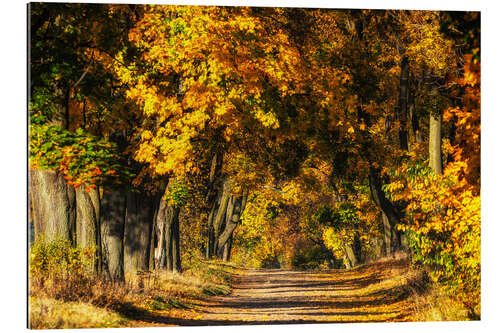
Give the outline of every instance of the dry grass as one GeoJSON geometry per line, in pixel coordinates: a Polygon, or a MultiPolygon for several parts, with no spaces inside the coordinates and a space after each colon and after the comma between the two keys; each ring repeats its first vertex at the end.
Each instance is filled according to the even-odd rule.
{"type": "Polygon", "coordinates": [[[120,327],[128,326],[129,320],[112,311],[94,306],[90,304],[75,302],[68,302],[47,298],[40,298],[32,297],[30,300],[30,328],[41,329],[78,328],[120,327]]]}
{"type": "Polygon", "coordinates": [[[126,283],[114,284],[100,278],[82,277],[78,279],[50,279],[46,277],[30,278],[30,327],[35,329],[52,328],[116,327],[128,326],[141,326],[134,324],[134,319],[154,316],[155,312],[174,308],[183,309],[190,309],[192,301],[202,299],[208,296],[230,294],[231,273],[236,269],[232,266],[215,261],[206,261],[198,260],[181,274],[162,271],[126,275],[126,283]]]}
{"type": "MultiPolygon", "coordinates": [[[[97,278],[82,277],[77,279],[59,280],[44,278],[30,280],[30,326],[34,328],[136,327],[171,323],[165,318],[172,318],[183,322],[200,320],[199,308],[209,306],[211,295],[226,295],[230,293],[232,277],[245,275],[244,271],[223,262],[197,260],[186,262],[186,269],[182,274],[160,271],[127,275],[125,284],[113,284],[97,278]]],[[[457,301],[441,292],[438,287],[431,283],[422,269],[413,268],[405,254],[397,254],[393,257],[382,259],[347,270],[336,270],[311,273],[313,277],[325,279],[329,281],[334,277],[338,279],[334,301],[351,302],[353,307],[360,305],[359,311],[370,312],[365,304],[372,304],[371,312],[390,313],[385,317],[370,316],[350,318],[345,316],[337,320],[366,321],[446,321],[470,320],[464,307],[457,301]]]]}
{"type": "Polygon", "coordinates": [[[405,300],[400,306],[405,308],[408,315],[406,321],[465,321],[479,319],[470,317],[469,313],[465,307],[457,300],[443,292],[440,287],[429,279],[427,273],[421,268],[415,267],[411,264],[409,259],[405,253],[396,253],[394,256],[380,259],[374,262],[359,266],[353,269],[345,271],[348,274],[353,274],[358,277],[371,276],[370,284],[363,288],[361,293],[357,296],[380,295],[384,294],[386,298],[394,296],[405,300]]]}
{"type": "Polygon", "coordinates": [[[443,292],[439,286],[431,281],[424,269],[415,267],[411,265],[406,254],[399,253],[393,258],[384,258],[377,261],[376,268],[386,272],[383,274],[384,280],[380,283],[369,286],[374,289],[387,289],[394,288],[402,290],[407,295],[411,313],[409,317],[410,321],[464,321],[478,319],[476,318],[471,318],[466,308],[457,300],[443,292]],[[404,265],[393,265],[399,261],[404,262],[404,265]]]}
{"type": "Polygon", "coordinates": [[[461,321],[476,320],[480,318],[471,317],[469,311],[458,301],[451,296],[444,293],[439,287],[434,284],[430,284],[423,294],[413,293],[412,295],[413,311],[413,321],[461,321]]]}

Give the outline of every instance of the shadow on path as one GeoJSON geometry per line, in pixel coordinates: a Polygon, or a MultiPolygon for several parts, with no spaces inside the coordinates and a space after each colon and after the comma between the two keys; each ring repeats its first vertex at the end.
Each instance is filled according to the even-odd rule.
{"type": "Polygon", "coordinates": [[[319,272],[311,272],[284,270],[245,270],[233,280],[233,294],[226,296],[213,297],[207,303],[197,305],[194,312],[172,312],[167,315],[145,316],[138,312],[136,317],[132,311],[126,315],[138,320],[160,325],[198,326],[221,325],[253,325],[363,322],[404,321],[409,313],[403,304],[409,296],[401,286],[383,285],[384,280],[391,278],[392,270],[403,269],[408,263],[403,260],[393,260],[386,263],[368,265],[349,270],[335,270],[319,272]]]}

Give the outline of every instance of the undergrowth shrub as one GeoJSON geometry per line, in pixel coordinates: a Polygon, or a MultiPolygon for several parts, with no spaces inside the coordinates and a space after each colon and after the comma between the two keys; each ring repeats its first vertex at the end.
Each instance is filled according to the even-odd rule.
{"type": "Polygon", "coordinates": [[[444,171],[443,175],[436,175],[422,161],[416,160],[403,165],[400,170],[396,170],[394,174],[397,180],[386,186],[386,191],[394,200],[406,203],[406,220],[398,228],[406,233],[408,244],[412,254],[413,261],[422,265],[428,269],[430,278],[441,286],[444,291],[458,300],[469,310],[470,317],[474,319],[480,317],[480,293],[481,271],[480,258],[481,246],[480,237],[480,195],[471,184],[467,183],[466,178],[462,177],[464,164],[459,162],[450,163],[444,171]]]}
{"type": "Polygon", "coordinates": [[[93,279],[88,269],[92,266],[95,254],[95,249],[81,249],[72,247],[71,242],[64,240],[57,240],[49,243],[41,240],[34,243],[31,247],[29,257],[29,266],[30,288],[31,292],[42,292],[48,296],[64,300],[72,300],[86,296],[93,283],[93,279]]]}

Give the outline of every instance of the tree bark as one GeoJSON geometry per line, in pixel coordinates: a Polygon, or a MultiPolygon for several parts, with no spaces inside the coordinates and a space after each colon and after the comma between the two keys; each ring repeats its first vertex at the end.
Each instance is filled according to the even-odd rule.
{"type": "Polygon", "coordinates": [[[158,242],[157,248],[156,269],[162,269],[166,267],[166,225],[165,227],[166,222],[166,218],[165,213],[166,215],[167,204],[165,200],[161,200],[158,210],[156,225],[156,230],[158,242]]]}
{"type": "MultiPolygon", "coordinates": [[[[225,228],[222,232],[218,238],[217,243],[217,253],[220,258],[224,259],[225,256],[223,252],[229,250],[226,246],[232,238],[234,231],[238,225],[242,214],[245,208],[247,199],[247,193],[245,195],[238,197],[231,196],[227,207],[225,228]]],[[[229,259],[229,254],[227,256],[229,259]]]]}
{"type": "Polygon", "coordinates": [[[181,272],[182,268],[180,252],[179,216],[180,212],[180,208],[169,205],[166,200],[161,200],[159,210],[158,208],[157,223],[158,245],[159,258],[158,261],[158,267],[161,269],[166,269],[169,271],[181,272]]]}
{"type": "Polygon", "coordinates": [[[230,181],[226,178],[223,183],[222,187],[219,191],[217,199],[214,203],[209,217],[208,234],[207,259],[213,258],[213,257],[218,255],[218,242],[220,234],[225,226],[225,219],[227,208],[229,203],[230,195],[230,181]]]}
{"type": "Polygon", "coordinates": [[[206,259],[210,259],[214,251],[213,250],[215,241],[214,224],[214,218],[216,214],[218,206],[218,200],[214,200],[208,217],[207,224],[207,238],[206,255],[205,253],[206,259]]]}
{"type": "Polygon", "coordinates": [[[157,203],[153,218],[152,230],[150,239],[149,252],[149,261],[148,265],[149,267],[148,271],[152,271],[156,268],[155,255],[155,251],[156,245],[158,241],[157,236],[157,221],[158,221],[157,217],[159,209],[159,203],[157,203]]]}
{"type": "Polygon", "coordinates": [[[105,190],[102,197],[101,235],[101,239],[103,258],[103,270],[109,279],[113,281],[120,282],[124,281],[123,250],[123,242],[125,222],[126,206],[126,195],[123,191],[117,190],[113,190],[109,192],[105,190]]]}
{"type": "Polygon", "coordinates": [[[30,172],[30,192],[33,208],[33,215],[35,226],[35,239],[39,240],[43,234],[44,241],[51,242],[57,240],[66,240],[74,243],[74,233],[76,225],[76,210],[75,193],[73,188],[67,185],[61,174],[51,170],[44,170],[32,169],[30,172]]]}
{"type": "Polygon", "coordinates": [[[43,205],[43,199],[40,192],[38,178],[38,173],[39,171],[35,169],[31,169],[29,172],[29,193],[30,197],[31,205],[32,218],[34,226],[34,240],[39,241],[45,231],[45,223],[42,217],[43,217],[44,208],[43,205]]]}
{"type": "Polygon", "coordinates": [[[125,273],[149,270],[149,261],[151,238],[154,217],[156,206],[155,196],[142,190],[135,192],[131,191],[127,193],[127,205],[124,235],[124,267],[125,273]]]}
{"type": "Polygon", "coordinates": [[[89,269],[93,272],[97,272],[99,266],[98,259],[100,257],[98,252],[99,238],[99,197],[97,192],[97,198],[96,195],[97,189],[86,189],[83,185],[76,188],[76,202],[77,206],[76,215],[76,246],[82,249],[92,249],[96,251],[93,255],[89,269]],[[91,198],[91,193],[93,193],[91,198]]]}
{"type": "MultiPolygon", "coordinates": [[[[390,224],[391,234],[394,230],[394,232],[399,233],[395,230],[395,226],[400,222],[401,214],[395,206],[386,198],[385,194],[382,189],[382,184],[379,175],[378,171],[371,167],[370,166],[369,181],[370,191],[373,199],[376,204],[382,211],[383,217],[387,218],[387,222],[390,224]]],[[[391,253],[400,248],[401,244],[397,241],[401,238],[396,236],[396,239],[391,240],[391,244],[390,247],[391,253]]]]}
{"type": "Polygon", "coordinates": [[[347,268],[349,268],[357,266],[358,262],[353,250],[352,246],[346,243],[345,248],[347,256],[347,257],[350,263],[350,267],[347,268]]]}
{"type": "MultiPolygon", "coordinates": [[[[231,185],[229,179],[226,179],[223,184],[220,200],[219,206],[215,215],[214,220],[214,232],[215,238],[214,247],[214,251],[217,251],[217,246],[219,239],[220,234],[222,231],[222,229],[225,225],[226,215],[229,202],[231,196],[230,193],[231,185]]],[[[213,253],[213,255],[217,253],[213,253]]]]}
{"type": "Polygon", "coordinates": [[[441,126],[442,118],[441,114],[438,115],[431,113],[430,117],[429,132],[429,154],[430,166],[433,171],[437,174],[442,174],[442,168],[441,145],[441,126]]]}
{"type": "Polygon", "coordinates": [[[171,222],[171,239],[172,265],[172,271],[177,272],[181,272],[182,270],[181,260],[180,247],[180,235],[179,220],[180,208],[171,206],[170,208],[172,209],[171,216],[172,221],[171,222]]]}
{"type": "Polygon", "coordinates": [[[421,132],[419,118],[415,108],[414,94],[413,93],[410,88],[408,95],[408,108],[411,124],[413,134],[415,142],[416,143],[418,144],[423,143],[423,137],[421,132]]]}
{"type": "Polygon", "coordinates": [[[399,121],[400,126],[399,129],[399,137],[400,149],[404,150],[408,150],[408,136],[407,125],[408,103],[409,81],[409,69],[408,58],[404,55],[401,62],[400,87],[400,91],[396,116],[399,121]]]}
{"type": "Polygon", "coordinates": [[[205,255],[207,259],[211,258],[214,252],[215,243],[214,220],[219,205],[220,197],[220,191],[218,191],[216,186],[217,182],[220,178],[222,168],[223,160],[223,155],[222,150],[214,153],[211,163],[209,175],[208,179],[207,190],[205,198],[210,208],[210,212],[208,216],[207,223],[207,245],[205,251],[205,255]]]}
{"type": "Polygon", "coordinates": [[[392,244],[393,246],[392,237],[392,228],[388,218],[386,214],[382,211],[383,228],[384,232],[384,243],[385,255],[388,255],[392,253],[392,244]]]}
{"type": "Polygon", "coordinates": [[[224,247],[223,254],[223,261],[228,262],[230,261],[231,250],[232,248],[233,235],[231,233],[231,236],[226,243],[224,247]]]}

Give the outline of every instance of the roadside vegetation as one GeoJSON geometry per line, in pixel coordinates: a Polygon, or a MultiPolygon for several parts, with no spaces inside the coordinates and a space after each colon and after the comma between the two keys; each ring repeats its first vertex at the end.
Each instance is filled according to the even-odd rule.
{"type": "Polygon", "coordinates": [[[217,295],[228,295],[231,291],[231,280],[237,270],[233,265],[215,260],[208,261],[203,258],[186,258],[183,274],[166,271],[140,272],[127,276],[127,283],[112,283],[96,276],[87,270],[89,261],[90,251],[76,250],[63,241],[57,241],[49,244],[33,244],[30,251],[30,272],[29,299],[30,327],[35,329],[56,328],[128,327],[147,325],[146,319],[154,320],[155,316],[164,314],[172,309],[192,310],[197,302],[217,295]]]}

